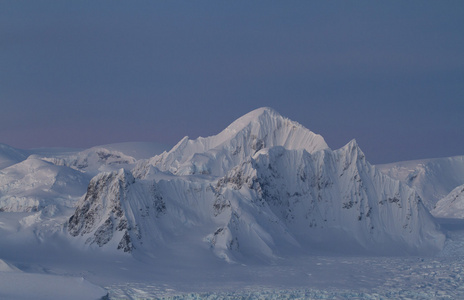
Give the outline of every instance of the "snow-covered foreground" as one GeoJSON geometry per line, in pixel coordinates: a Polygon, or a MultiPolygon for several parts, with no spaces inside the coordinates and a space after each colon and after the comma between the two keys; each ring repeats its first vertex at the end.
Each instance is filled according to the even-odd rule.
{"type": "MultiPolygon", "coordinates": [[[[148,275],[145,280],[120,282],[115,282],[105,286],[111,299],[169,298],[182,299],[214,299],[218,298],[229,299],[341,299],[345,298],[356,299],[462,299],[464,295],[464,220],[440,219],[440,223],[448,238],[444,249],[437,257],[407,257],[309,256],[285,259],[272,265],[232,265],[211,269],[198,267],[193,269],[185,268],[164,269],[162,275],[152,281],[148,275]]],[[[152,266],[155,270],[159,271],[158,267],[152,266]]]]}
{"type": "Polygon", "coordinates": [[[425,258],[335,257],[306,257],[285,265],[261,267],[245,267],[228,270],[214,274],[224,281],[215,280],[211,277],[212,281],[196,282],[186,285],[167,282],[132,282],[113,284],[105,287],[109,290],[110,299],[126,299],[175,297],[179,299],[202,299],[210,297],[214,300],[217,296],[233,299],[255,299],[260,298],[289,299],[318,298],[322,299],[347,298],[377,299],[382,298],[398,299],[402,298],[415,299],[462,299],[464,292],[463,280],[464,274],[464,268],[461,259],[425,258]]]}
{"type": "MultiPolygon", "coordinates": [[[[294,258],[287,258],[272,265],[229,265],[212,269],[204,268],[178,268],[163,270],[161,276],[152,281],[148,275],[145,280],[118,282],[105,285],[111,299],[169,298],[182,299],[347,299],[464,299],[464,220],[450,219],[440,219],[440,223],[448,238],[444,250],[434,257],[381,257],[359,256],[309,256],[294,258]]],[[[155,270],[160,271],[156,266],[152,266],[155,270]]]]}
{"type": "MultiPolygon", "coordinates": [[[[189,249],[184,249],[185,255],[181,258],[176,254],[171,256],[168,249],[132,256],[116,251],[110,252],[97,249],[79,249],[72,244],[73,240],[57,234],[52,245],[29,238],[35,233],[22,230],[22,237],[5,235],[5,230],[15,226],[11,213],[1,213],[3,239],[0,243],[0,257],[10,265],[0,270],[0,299],[28,299],[32,292],[45,299],[71,299],[76,296],[80,299],[98,299],[108,293],[109,299],[149,299],[164,298],[187,299],[266,299],[405,299],[463,299],[464,292],[464,220],[440,219],[440,223],[447,236],[445,248],[435,257],[326,256],[322,255],[285,257],[272,263],[240,264],[228,264],[218,258],[200,252],[188,253],[189,249]]],[[[178,249],[182,248],[182,242],[178,242],[178,249]]]]}
{"type": "Polygon", "coordinates": [[[48,275],[46,274],[35,274],[20,272],[0,272],[0,299],[8,299],[12,300],[27,299],[45,300],[52,299],[101,299],[107,295],[107,290],[92,284],[82,278],[74,277],[48,275]]]}

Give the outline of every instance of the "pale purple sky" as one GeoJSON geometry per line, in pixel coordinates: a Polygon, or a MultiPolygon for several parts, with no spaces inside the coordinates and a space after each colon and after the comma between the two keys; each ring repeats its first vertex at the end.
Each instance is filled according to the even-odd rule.
{"type": "Polygon", "coordinates": [[[52,147],[84,147],[126,141],[151,141],[173,144],[186,135],[192,138],[216,134],[238,117],[258,107],[269,106],[324,137],[331,148],[337,149],[355,137],[371,163],[379,163],[433,157],[464,155],[464,1],[5,1],[0,1],[0,142],[19,148],[52,147]]]}

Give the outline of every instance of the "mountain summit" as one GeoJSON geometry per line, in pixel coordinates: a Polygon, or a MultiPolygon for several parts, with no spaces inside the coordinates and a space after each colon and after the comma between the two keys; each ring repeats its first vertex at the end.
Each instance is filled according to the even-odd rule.
{"type": "Polygon", "coordinates": [[[310,153],[329,148],[322,136],[314,133],[300,124],[284,117],[271,108],[264,107],[255,110],[239,118],[217,135],[204,138],[200,137],[194,140],[185,137],[175,146],[171,150],[153,158],[139,166],[135,173],[141,176],[150,164],[163,171],[169,171],[174,174],[181,175],[206,174],[216,176],[222,176],[232,168],[245,161],[259,150],[276,146],[281,146],[291,150],[303,149],[310,153]]]}

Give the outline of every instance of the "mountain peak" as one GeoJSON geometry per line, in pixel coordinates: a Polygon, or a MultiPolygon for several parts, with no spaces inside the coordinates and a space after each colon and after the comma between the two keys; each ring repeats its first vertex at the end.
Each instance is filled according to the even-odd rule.
{"type": "Polygon", "coordinates": [[[357,157],[357,159],[364,160],[365,160],[365,156],[363,152],[355,139],[353,139],[344,146],[338,150],[337,151],[341,153],[345,153],[345,155],[352,157],[357,157]]]}
{"type": "Polygon", "coordinates": [[[149,163],[163,171],[170,171],[175,174],[194,174],[199,173],[219,176],[223,176],[227,171],[250,158],[259,150],[279,146],[292,150],[303,149],[310,153],[329,148],[322,136],[314,133],[300,124],[282,116],[273,109],[268,107],[263,107],[252,111],[239,118],[217,135],[204,138],[200,137],[194,140],[182,139],[172,150],[152,159],[149,163]]]}
{"type": "Polygon", "coordinates": [[[276,111],[269,107],[261,107],[250,112],[244,115],[236,120],[228,126],[225,130],[226,131],[238,132],[247,126],[251,123],[260,123],[265,122],[266,119],[275,119],[277,118],[282,119],[286,119],[276,111]]]}
{"type": "Polygon", "coordinates": [[[341,148],[349,149],[350,151],[357,150],[359,151],[360,149],[359,145],[356,140],[357,139],[353,139],[351,140],[344,146],[341,148]]]}
{"type": "Polygon", "coordinates": [[[216,136],[216,140],[221,143],[228,140],[240,138],[242,136],[258,140],[265,142],[262,147],[282,146],[288,149],[304,149],[311,153],[319,150],[329,148],[322,136],[314,133],[302,125],[283,116],[273,109],[269,107],[261,107],[250,112],[237,119],[224,130],[216,136]]]}

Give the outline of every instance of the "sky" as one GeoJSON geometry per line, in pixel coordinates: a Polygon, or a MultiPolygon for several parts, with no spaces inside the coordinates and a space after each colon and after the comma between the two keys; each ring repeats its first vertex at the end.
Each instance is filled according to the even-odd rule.
{"type": "Polygon", "coordinates": [[[332,149],[337,149],[355,138],[372,164],[426,158],[464,155],[464,1],[141,1],[0,1],[0,142],[22,149],[42,147],[86,147],[128,141],[145,141],[174,144],[186,135],[192,138],[217,134],[237,118],[256,108],[267,106],[323,136],[332,149]]]}

